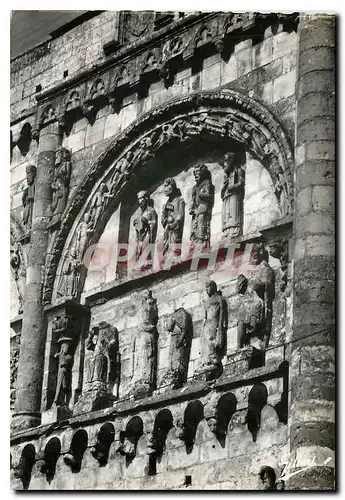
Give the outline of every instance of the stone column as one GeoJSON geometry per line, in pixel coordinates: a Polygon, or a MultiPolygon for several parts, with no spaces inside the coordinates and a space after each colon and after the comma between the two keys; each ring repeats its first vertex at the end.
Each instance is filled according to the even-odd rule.
{"type": "Polygon", "coordinates": [[[290,459],[286,482],[286,489],[334,489],[334,479],[335,417],[334,413],[335,383],[335,253],[335,90],[335,16],[301,14],[298,30],[299,37],[296,94],[297,107],[295,155],[295,199],[293,225],[294,251],[293,258],[293,328],[291,349],[289,427],[290,449],[290,459]]]}
{"type": "Polygon", "coordinates": [[[20,356],[19,355],[15,410],[12,423],[13,430],[39,425],[41,417],[40,413],[42,381],[43,375],[46,332],[46,323],[42,301],[42,293],[48,237],[47,227],[50,220],[51,190],[51,183],[53,179],[55,152],[61,143],[60,127],[56,121],[47,125],[40,131],[36,178],[35,183],[35,198],[34,202],[31,234],[26,283],[26,300],[24,304],[23,313],[20,356]]]}

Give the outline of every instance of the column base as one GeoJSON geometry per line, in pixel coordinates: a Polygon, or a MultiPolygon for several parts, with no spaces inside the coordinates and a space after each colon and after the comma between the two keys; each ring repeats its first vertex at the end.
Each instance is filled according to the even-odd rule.
{"type": "Polygon", "coordinates": [[[321,491],[328,490],[336,491],[335,480],[335,471],[333,467],[323,466],[314,466],[305,470],[302,467],[300,472],[297,470],[291,473],[291,476],[285,480],[285,490],[317,490],[321,491]]]}
{"type": "Polygon", "coordinates": [[[31,428],[34,428],[41,425],[41,412],[22,412],[18,411],[13,413],[10,428],[12,433],[14,433],[31,428]]]}

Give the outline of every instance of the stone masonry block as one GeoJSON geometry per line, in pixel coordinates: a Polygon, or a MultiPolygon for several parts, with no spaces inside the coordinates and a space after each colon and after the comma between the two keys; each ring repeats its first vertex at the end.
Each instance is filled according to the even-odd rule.
{"type": "Polygon", "coordinates": [[[249,47],[236,54],[237,62],[237,73],[238,77],[239,77],[246,74],[251,71],[252,67],[252,49],[253,48],[249,47]]]}
{"type": "Polygon", "coordinates": [[[282,75],[275,79],[273,83],[273,103],[294,94],[295,90],[296,74],[295,70],[283,75],[282,75]]]}
{"type": "Polygon", "coordinates": [[[213,65],[208,67],[205,67],[202,72],[202,90],[210,90],[216,88],[220,86],[220,65],[221,64],[217,63],[213,65]]]}
{"type": "Polygon", "coordinates": [[[310,213],[300,216],[298,225],[295,229],[295,233],[296,237],[303,237],[303,235],[310,234],[320,233],[321,234],[334,234],[335,224],[335,220],[334,216],[326,213],[320,212],[310,212],[310,213]]]}
{"type": "Polygon", "coordinates": [[[130,104],[124,108],[123,108],[122,112],[121,127],[121,131],[123,130],[134,121],[137,117],[137,103],[132,103],[134,104],[130,104]]]}
{"type": "Polygon", "coordinates": [[[335,160],[335,141],[316,141],[306,144],[306,158],[309,160],[335,160]]]}
{"type": "Polygon", "coordinates": [[[89,125],[86,130],[85,145],[85,147],[87,147],[103,140],[104,136],[105,123],[105,119],[104,117],[95,121],[94,125],[89,125]]]}
{"type": "Polygon", "coordinates": [[[237,79],[237,60],[235,55],[232,55],[229,60],[229,61],[226,62],[222,60],[221,63],[221,78],[220,76],[221,81],[221,85],[223,85],[233,81],[237,79]]]}
{"type": "Polygon", "coordinates": [[[315,161],[310,161],[299,167],[296,172],[296,186],[298,186],[302,189],[307,186],[312,185],[330,185],[334,186],[335,180],[335,163],[332,161],[317,161],[313,160],[315,161]]]}
{"type": "Polygon", "coordinates": [[[273,58],[278,59],[297,47],[297,34],[294,32],[288,33],[284,31],[273,37],[273,58]]]}
{"type": "Polygon", "coordinates": [[[327,211],[334,214],[335,206],[335,189],[331,186],[314,186],[312,190],[312,208],[317,211],[319,210],[323,211],[327,211]]]}
{"type": "Polygon", "coordinates": [[[330,95],[323,93],[322,94],[318,93],[319,94],[308,94],[300,98],[298,104],[298,112],[297,116],[298,118],[297,122],[298,124],[306,122],[309,123],[311,119],[318,116],[322,116],[335,117],[335,95],[330,95]]]}
{"type": "Polygon", "coordinates": [[[319,71],[322,70],[332,70],[335,66],[335,52],[333,48],[327,47],[318,47],[314,48],[311,48],[305,51],[300,55],[299,62],[299,68],[298,70],[299,78],[303,75],[314,71],[315,70],[319,71]]]}
{"type": "Polygon", "coordinates": [[[272,61],[273,47],[273,41],[271,37],[258,44],[253,47],[253,69],[257,69],[255,68],[266,65],[272,61]]]}
{"type": "Polygon", "coordinates": [[[320,140],[333,140],[335,137],[335,117],[314,117],[311,121],[304,123],[299,126],[297,138],[298,140],[298,145],[305,141],[307,142],[311,141],[320,140]]]}
{"type": "Polygon", "coordinates": [[[310,211],[311,207],[311,198],[312,188],[310,187],[306,187],[297,193],[295,202],[296,204],[296,213],[301,214],[310,211]]]}

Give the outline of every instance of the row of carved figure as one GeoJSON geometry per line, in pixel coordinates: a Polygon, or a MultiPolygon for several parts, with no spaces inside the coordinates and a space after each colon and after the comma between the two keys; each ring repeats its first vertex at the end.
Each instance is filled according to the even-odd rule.
{"type": "MultiPolygon", "coordinates": [[[[264,384],[253,385],[248,397],[248,409],[236,411],[236,398],[231,392],[221,395],[214,394],[208,404],[204,405],[198,400],[190,401],[187,405],[182,418],[178,417],[175,421],[169,408],[158,411],[153,424],[149,424],[150,430],[145,430],[146,425],[140,416],[133,416],[127,422],[125,428],[116,430],[113,422],[105,422],[100,428],[96,437],[90,437],[85,429],[80,429],[74,432],[69,448],[62,449],[60,439],[56,437],[50,438],[43,449],[37,457],[35,447],[31,444],[25,446],[18,462],[14,467],[16,477],[23,479],[25,475],[25,470],[29,465],[26,461],[36,462],[41,473],[45,474],[49,482],[54,477],[57,460],[62,453],[64,461],[74,472],[80,472],[84,453],[89,446],[91,454],[98,462],[100,466],[105,466],[110,458],[110,448],[116,453],[125,457],[127,467],[131,464],[137,455],[147,455],[146,471],[147,475],[155,475],[157,471],[157,463],[161,458],[164,452],[169,454],[170,442],[168,436],[174,441],[174,447],[179,447],[178,442],[182,442],[188,454],[192,452],[194,446],[198,443],[197,432],[200,423],[205,419],[209,429],[222,447],[226,447],[226,435],[230,440],[230,449],[232,437],[236,442],[238,433],[251,433],[254,443],[257,439],[259,428],[267,423],[272,433],[284,424],[280,423],[275,409],[271,406],[266,404],[267,398],[267,390],[264,384]]],[[[264,484],[265,472],[263,467],[260,472],[264,484]]],[[[263,434],[268,431],[264,428],[263,434]]],[[[113,451],[111,457],[114,458],[113,451]]]]}
{"type": "MultiPolygon", "coordinates": [[[[255,254],[257,267],[256,275],[248,279],[244,276],[239,274],[237,287],[239,304],[237,315],[238,345],[239,349],[250,345],[253,338],[257,340],[263,350],[267,347],[272,327],[272,306],[274,295],[274,272],[267,262],[267,254],[262,245],[257,245],[255,254]]],[[[76,405],[82,407],[86,401],[90,403],[93,399],[90,391],[94,392],[94,399],[105,398],[110,392],[117,398],[119,393],[120,373],[120,358],[118,332],[115,326],[103,322],[92,328],[85,346],[93,355],[84,371],[84,393],[76,405]]],[[[141,324],[132,345],[132,375],[130,395],[136,398],[148,396],[156,389],[158,349],[158,337],[157,324],[159,319],[157,301],[153,296],[151,291],[146,291],[142,301],[141,324]]],[[[226,339],[228,326],[228,310],[227,303],[214,281],[207,281],[206,286],[207,299],[204,303],[205,313],[200,342],[200,356],[199,365],[193,377],[210,380],[220,377],[223,370],[222,359],[225,354],[226,339]]],[[[166,328],[170,334],[169,370],[165,373],[165,383],[171,388],[180,388],[187,380],[188,367],[193,333],[193,325],[191,315],[183,308],[179,308],[171,315],[166,328]]],[[[60,338],[59,367],[54,405],[68,406],[71,395],[71,375],[75,342],[72,335],[68,338],[64,333],[60,338]]],[[[68,321],[63,317],[56,317],[53,323],[53,329],[64,331],[60,321],[68,321]]]]}

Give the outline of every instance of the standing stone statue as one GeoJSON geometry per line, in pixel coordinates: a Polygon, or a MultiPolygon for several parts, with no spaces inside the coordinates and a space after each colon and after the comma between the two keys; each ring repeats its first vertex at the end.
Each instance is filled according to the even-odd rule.
{"type": "Polygon", "coordinates": [[[225,174],[221,191],[221,197],[223,201],[222,212],[222,228],[224,237],[235,237],[241,235],[243,230],[243,215],[244,209],[243,204],[245,189],[245,172],[241,165],[238,164],[238,159],[235,153],[225,153],[222,166],[225,174]]]}
{"type": "Polygon", "coordinates": [[[196,372],[197,376],[203,374],[207,381],[216,378],[222,373],[222,368],[221,359],[224,354],[224,349],[226,341],[226,334],[228,326],[228,314],[226,302],[221,293],[217,289],[217,284],[213,281],[207,281],[205,286],[208,297],[204,304],[205,310],[205,317],[200,338],[200,346],[201,354],[200,365],[196,372]]]}
{"type": "Polygon", "coordinates": [[[141,325],[138,329],[138,333],[133,342],[132,349],[133,354],[132,377],[132,389],[131,393],[135,398],[150,395],[156,387],[157,351],[158,332],[156,327],[158,320],[158,310],[155,298],[152,297],[152,291],[150,290],[145,292],[142,304],[142,318],[141,325]]]}
{"type": "Polygon", "coordinates": [[[26,177],[27,185],[23,192],[22,199],[22,203],[24,208],[23,217],[23,224],[26,231],[27,232],[31,231],[33,210],[33,206],[35,194],[35,186],[34,184],[36,176],[36,167],[33,165],[28,165],[26,168],[26,177]]]}
{"type": "Polygon", "coordinates": [[[58,291],[58,295],[68,298],[76,298],[78,294],[80,277],[81,263],[77,258],[76,249],[73,247],[63,269],[63,274],[60,283],[58,291]]]}
{"type": "Polygon", "coordinates": [[[153,206],[154,204],[147,191],[140,191],[137,195],[141,214],[132,222],[136,231],[137,246],[136,247],[136,259],[138,260],[148,245],[155,243],[157,231],[157,214],[153,206]]]}
{"type": "Polygon", "coordinates": [[[241,295],[241,300],[239,306],[237,322],[238,342],[238,349],[251,344],[249,340],[253,337],[261,338],[263,332],[264,308],[263,300],[258,295],[256,291],[256,282],[255,278],[251,278],[248,280],[244,275],[240,274],[238,277],[237,286],[237,292],[241,295]]]}
{"type": "Polygon", "coordinates": [[[179,308],[171,315],[168,321],[167,329],[171,336],[169,355],[169,368],[165,374],[164,382],[173,386],[173,388],[181,388],[187,379],[188,367],[192,340],[193,330],[192,318],[188,312],[183,308],[179,308]]]}
{"type": "Polygon", "coordinates": [[[210,246],[211,224],[212,211],[214,204],[214,186],[212,183],[211,174],[205,164],[196,165],[194,169],[194,175],[196,183],[192,192],[192,204],[190,209],[190,213],[192,216],[191,241],[194,241],[199,247],[199,244],[202,248],[210,246]]]}
{"type": "Polygon", "coordinates": [[[121,177],[125,180],[127,180],[134,165],[133,162],[133,156],[134,156],[132,151],[128,151],[116,164],[115,168],[114,173],[110,181],[110,195],[113,196],[117,187],[117,183],[120,181],[121,177]]]}
{"type": "Polygon", "coordinates": [[[72,371],[73,363],[72,342],[72,338],[66,337],[61,337],[58,341],[60,344],[60,352],[54,355],[58,360],[58,369],[57,382],[55,394],[53,404],[53,406],[64,406],[68,407],[69,401],[71,396],[72,388],[72,371]]]}
{"type": "Polygon", "coordinates": [[[263,314],[264,318],[265,330],[263,342],[263,346],[265,349],[268,345],[272,327],[273,303],[275,295],[275,275],[273,270],[268,263],[269,255],[262,242],[258,243],[254,243],[252,248],[251,259],[252,264],[256,265],[257,269],[254,271],[255,281],[255,290],[260,298],[263,300],[264,308],[264,312],[263,314]]]}
{"type": "Polygon", "coordinates": [[[101,322],[99,325],[92,328],[86,342],[86,349],[94,353],[89,360],[89,364],[86,371],[86,384],[87,390],[99,390],[107,393],[111,391],[111,387],[115,382],[115,396],[118,397],[119,381],[119,351],[118,330],[114,327],[105,322],[101,322]]]}
{"type": "Polygon", "coordinates": [[[167,178],[164,183],[164,192],[168,199],[163,208],[161,218],[161,223],[164,228],[163,255],[172,247],[176,244],[180,244],[182,240],[185,212],[185,203],[181,195],[181,191],[177,188],[175,180],[171,178],[167,178]]]}
{"type": "Polygon", "coordinates": [[[110,407],[119,395],[120,371],[120,358],[118,332],[117,328],[103,321],[91,329],[85,343],[86,351],[84,366],[84,377],[83,390],[81,395],[73,409],[73,414],[77,415],[110,407]]]}
{"type": "Polygon", "coordinates": [[[55,162],[54,179],[51,185],[52,191],[52,212],[53,220],[61,218],[67,204],[71,174],[70,152],[65,148],[61,147],[56,152],[55,162]]]}

